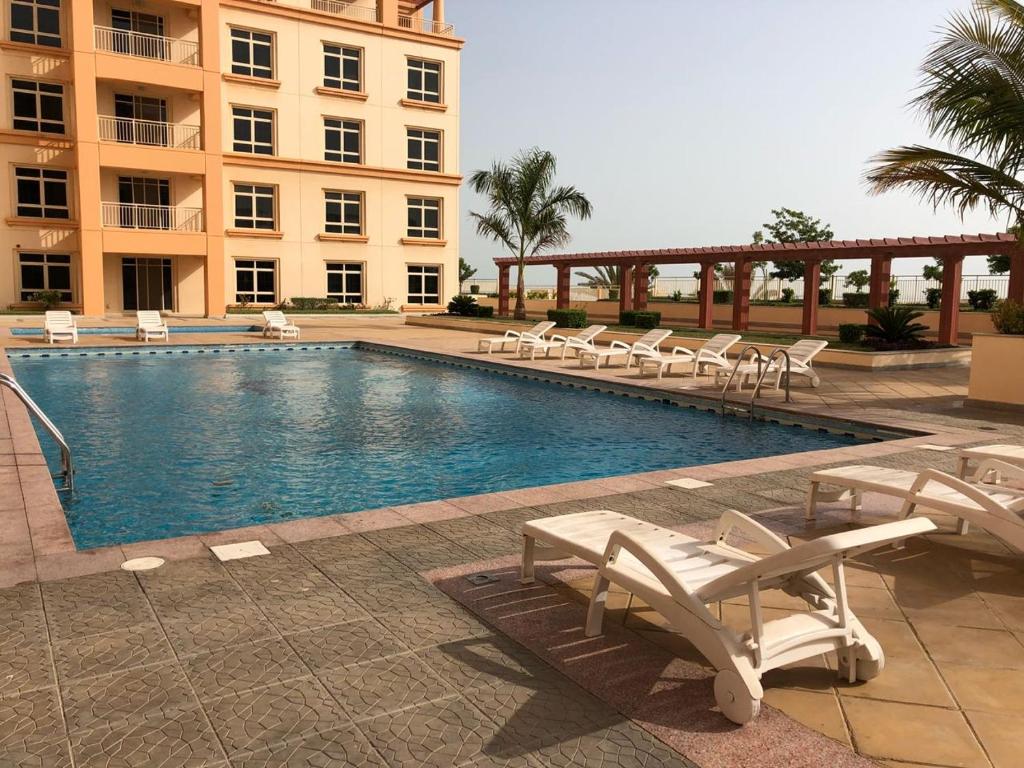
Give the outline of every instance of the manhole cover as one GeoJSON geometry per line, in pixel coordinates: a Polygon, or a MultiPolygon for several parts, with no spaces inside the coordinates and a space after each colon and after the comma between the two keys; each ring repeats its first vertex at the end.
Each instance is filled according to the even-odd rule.
{"type": "Polygon", "coordinates": [[[128,560],[121,564],[122,569],[128,571],[145,571],[157,568],[164,564],[164,559],[157,557],[142,557],[128,560]]]}
{"type": "Polygon", "coordinates": [[[466,579],[471,583],[478,586],[499,582],[499,578],[496,574],[481,573],[466,575],[466,579]]]}

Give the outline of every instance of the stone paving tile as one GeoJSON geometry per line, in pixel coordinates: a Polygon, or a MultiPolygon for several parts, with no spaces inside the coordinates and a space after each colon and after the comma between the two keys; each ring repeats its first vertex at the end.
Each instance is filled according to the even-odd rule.
{"type": "Polygon", "coordinates": [[[239,755],[231,759],[231,765],[237,768],[387,768],[387,764],[362,733],[354,725],[322,733],[315,733],[295,741],[275,745],[266,750],[239,755]]]}
{"type": "Polygon", "coordinates": [[[0,755],[0,768],[69,768],[73,765],[71,756],[69,743],[67,737],[55,737],[50,739],[32,740],[3,749],[0,755]]]}
{"type": "Polygon", "coordinates": [[[61,737],[66,733],[61,712],[56,686],[0,698],[0,756],[9,750],[14,750],[29,742],[46,741],[61,737]]]}
{"type": "Polygon", "coordinates": [[[46,620],[41,609],[30,608],[25,610],[15,609],[0,613],[0,696],[53,685],[55,682],[50,648],[47,641],[46,620]]]}
{"type": "Polygon", "coordinates": [[[148,598],[156,615],[162,622],[189,621],[197,621],[215,614],[224,606],[253,605],[243,589],[233,581],[225,578],[174,588],[168,587],[149,594],[148,598]]]}
{"type": "Polygon", "coordinates": [[[341,536],[311,540],[293,544],[294,549],[308,559],[315,561],[324,560],[337,562],[380,554],[383,550],[363,535],[355,534],[341,536]]]}
{"type": "Polygon", "coordinates": [[[345,586],[345,590],[361,607],[372,613],[405,609],[414,609],[433,604],[448,605],[450,602],[446,596],[419,576],[410,571],[406,576],[376,583],[352,584],[345,586]]]}
{"type": "Polygon", "coordinates": [[[290,594],[286,592],[257,595],[253,595],[256,604],[278,630],[283,633],[295,632],[365,618],[369,615],[355,600],[340,589],[332,584],[326,587],[305,590],[290,594]]]}
{"type": "Polygon", "coordinates": [[[174,658],[173,652],[158,624],[150,622],[110,631],[106,633],[57,642],[53,644],[54,660],[59,677],[64,681],[122,670],[144,665],[168,661],[174,658]]]}
{"type": "Polygon", "coordinates": [[[525,685],[532,685],[535,678],[559,675],[553,668],[518,644],[504,636],[495,634],[445,643],[420,649],[416,653],[427,665],[446,681],[464,693],[479,687],[489,686],[501,681],[516,682],[525,685]]]}
{"type": "Polygon", "coordinates": [[[563,740],[538,750],[541,761],[552,768],[572,767],[577,768],[697,768],[696,764],[687,760],[633,724],[629,723],[573,739],[563,740]]]}
{"type": "Polygon", "coordinates": [[[71,748],[77,768],[149,768],[156,766],[163,768],[205,768],[220,764],[226,757],[202,710],[197,707],[176,712],[171,716],[123,723],[111,728],[99,728],[72,735],[71,748]]]}
{"type": "Polygon", "coordinates": [[[177,561],[169,561],[159,568],[151,571],[139,572],[136,575],[146,593],[150,595],[166,590],[181,590],[206,584],[215,581],[226,581],[231,577],[221,563],[214,558],[212,554],[203,557],[177,561]]]}
{"type": "Polygon", "coordinates": [[[409,609],[400,613],[382,613],[377,615],[378,620],[408,646],[415,649],[470,637],[479,637],[491,634],[491,630],[462,608],[452,605],[437,604],[415,609],[409,609]]]}
{"type": "Polygon", "coordinates": [[[367,619],[289,635],[284,638],[309,667],[316,673],[373,660],[407,651],[407,646],[375,619],[367,619]]]}
{"type": "Polygon", "coordinates": [[[340,706],[315,679],[308,677],[276,684],[204,702],[204,707],[214,727],[230,756],[267,749],[277,744],[328,732],[348,723],[349,719],[340,706]]]}
{"type": "Polygon", "coordinates": [[[393,554],[397,552],[421,546],[432,546],[443,545],[448,542],[443,536],[422,525],[411,525],[372,531],[364,533],[363,537],[382,549],[393,554]]]}
{"type": "Polygon", "coordinates": [[[425,524],[427,528],[450,540],[462,543],[466,540],[506,533],[504,529],[482,516],[467,517],[433,522],[425,524]]]}
{"type": "Polygon", "coordinates": [[[318,676],[328,690],[342,705],[352,719],[356,721],[438,700],[452,695],[457,692],[437,676],[411,652],[319,673],[318,676]]]}
{"type": "Polygon", "coordinates": [[[467,562],[474,559],[474,553],[451,541],[443,540],[443,543],[436,545],[416,545],[408,549],[398,550],[391,553],[400,561],[416,571],[423,571],[467,562]]]}
{"type": "Polygon", "coordinates": [[[336,584],[346,590],[351,586],[370,584],[402,578],[412,578],[415,574],[412,569],[389,554],[380,551],[380,554],[339,561],[326,561],[322,559],[313,559],[315,565],[336,584]]]}
{"type": "Polygon", "coordinates": [[[145,596],[134,577],[126,573],[112,572],[41,584],[47,619],[53,638],[58,640],[104,632],[151,620],[152,616],[145,596]]]}
{"type": "Polygon", "coordinates": [[[165,622],[164,627],[171,645],[179,655],[187,655],[255,641],[277,636],[277,632],[256,607],[251,605],[230,606],[225,605],[217,613],[193,619],[181,619],[165,622]]]}
{"type": "Polygon", "coordinates": [[[201,700],[213,699],[232,693],[240,693],[251,689],[308,675],[308,669],[291,647],[282,639],[272,639],[220,649],[187,658],[183,663],[183,667],[197,694],[201,700]]]}
{"type": "Polygon", "coordinates": [[[102,726],[109,727],[122,720],[136,721],[161,716],[169,719],[177,710],[194,707],[197,703],[185,675],[176,662],[154,665],[72,682],[62,686],[63,703],[68,731],[72,733],[102,726]]]}

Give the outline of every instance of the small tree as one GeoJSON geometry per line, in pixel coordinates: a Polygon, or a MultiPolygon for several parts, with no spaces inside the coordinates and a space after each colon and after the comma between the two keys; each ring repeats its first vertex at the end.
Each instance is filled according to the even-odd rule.
{"type": "MultiPolygon", "coordinates": [[[[822,224],[820,219],[814,218],[802,211],[782,207],[771,211],[775,221],[762,225],[770,236],[762,241],[768,243],[786,243],[831,241],[834,237],[834,233],[829,224],[822,224]]],[[[804,278],[805,264],[801,261],[781,261],[773,263],[772,277],[792,281],[804,278]]],[[[821,264],[821,279],[823,283],[837,272],[839,267],[833,260],[823,260],[821,264]]]]}
{"type": "Polygon", "coordinates": [[[845,279],[845,287],[854,287],[857,293],[862,293],[864,287],[868,285],[870,281],[870,277],[868,271],[864,270],[858,270],[850,273],[845,279]]]}
{"type": "MultiPolygon", "coordinates": [[[[606,288],[611,289],[618,288],[620,284],[620,268],[614,265],[605,267],[598,266],[593,268],[595,273],[583,272],[575,272],[576,276],[584,280],[586,286],[592,288],[606,288]]],[[[650,288],[660,273],[656,265],[649,265],[648,270],[648,284],[650,288]]]]}
{"type": "Polygon", "coordinates": [[[1010,271],[1011,263],[1010,256],[1001,254],[996,255],[991,255],[987,256],[987,262],[989,273],[995,275],[999,275],[1004,274],[1010,271]]]}
{"type": "Polygon", "coordinates": [[[468,264],[464,258],[460,256],[459,259],[459,284],[461,289],[462,284],[469,280],[477,273],[477,269],[468,264]]]}

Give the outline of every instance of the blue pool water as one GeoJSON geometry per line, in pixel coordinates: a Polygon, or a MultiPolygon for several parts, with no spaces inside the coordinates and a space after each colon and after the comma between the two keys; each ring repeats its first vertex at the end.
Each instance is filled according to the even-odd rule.
{"type": "MultiPolygon", "coordinates": [[[[247,325],[213,326],[168,326],[169,334],[186,333],[221,333],[261,331],[262,327],[258,325],[247,324],[247,325]]],[[[107,327],[79,328],[79,335],[125,335],[134,336],[136,329],[133,325],[122,327],[107,327]]],[[[43,327],[36,328],[11,328],[11,334],[15,336],[43,336],[43,327]]]]}
{"type": "MultiPolygon", "coordinates": [[[[74,540],[84,548],[553,483],[849,445],[857,441],[852,437],[738,419],[619,395],[587,391],[365,349],[237,351],[223,353],[12,359],[16,377],[63,431],[73,451],[77,469],[75,496],[64,501],[74,540]]],[[[54,470],[58,465],[56,451],[48,456],[54,470]]]]}

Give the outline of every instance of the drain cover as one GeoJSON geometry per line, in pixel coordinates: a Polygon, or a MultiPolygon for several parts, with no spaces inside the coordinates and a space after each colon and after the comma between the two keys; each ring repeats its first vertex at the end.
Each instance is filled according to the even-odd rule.
{"type": "Polygon", "coordinates": [[[475,585],[479,586],[498,582],[499,578],[496,574],[478,573],[466,576],[467,581],[475,585]]]}
{"type": "Polygon", "coordinates": [[[145,571],[157,568],[164,564],[164,559],[157,557],[142,557],[128,560],[121,564],[122,569],[128,571],[145,571]]]}
{"type": "Polygon", "coordinates": [[[269,550],[258,540],[253,540],[234,544],[213,546],[209,548],[220,561],[226,561],[270,554],[269,550]]]}

